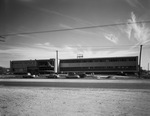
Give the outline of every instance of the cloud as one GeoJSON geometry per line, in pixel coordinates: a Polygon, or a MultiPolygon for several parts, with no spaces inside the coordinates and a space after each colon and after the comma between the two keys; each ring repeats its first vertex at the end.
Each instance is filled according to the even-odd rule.
{"type": "Polygon", "coordinates": [[[104,36],[105,38],[112,42],[116,44],[118,43],[118,37],[117,37],[113,34],[109,34],[105,33],[104,36]]]}
{"type": "Polygon", "coordinates": [[[125,56],[134,56],[138,54],[138,51],[134,51],[126,50],[121,50],[113,52],[112,52],[108,55],[112,57],[125,56]]]}
{"type": "Polygon", "coordinates": [[[51,43],[48,42],[44,43],[45,46],[49,46],[50,44],[51,43]]]}
{"type": "Polygon", "coordinates": [[[31,7],[36,9],[37,10],[47,13],[56,15],[69,19],[81,24],[89,25],[93,25],[94,24],[88,21],[84,20],[83,20],[79,18],[68,15],[57,11],[47,9],[42,7],[37,6],[33,6],[33,4],[31,7]]]}
{"type": "Polygon", "coordinates": [[[74,29],[73,31],[78,32],[84,34],[92,35],[97,36],[99,36],[99,34],[93,32],[87,31],[80,29],[75,29],[73,27],[63,24],[60,24],[60,26],[66,29],[74,29]]]}
{"type": "Polygon", "coordinates": [[[45,50],[50,51],[57,51],[55,50],[60,49],[56,47],[48,42],[44,42],[46,43],[40,43],[34,44],[34,48],[35,46],[36,48],[45,50]]]}
{"type": "Polygon", "coordinates": [[[150,40],[150,29],[147,27],[146,27],[144,23],[135,23],[138,22],[134,13],[132,11],[131,15],[131,19],[127,19],[129,20],[126,22],[130,24],[127,24],[127,26],[125,30],[126,34],[127,33],[129,40],[131,40],[131,36],[133,36],[133,38],[137,40],[138,44],[137,42],[137,45],[141,44],[145,44],[149,42],[150,40]]]}
{"type": "Polygon", "coordinates": [[[21,47],[15,47],[10,49],[4,50],[0,50],[0,54],[5,53],[9,54],[10,58],[17,60],[20,59],[24,60],[25,59],[39,59],[42,58],[40,59],[46,58],[50,58],[54,57],[54,53],[53,55],[51,51],[49,51],[42,49],[38,49],[37,51],[37,48],[22,47],[21,47]],[[21,57],[18,57],[19,56],[21,57]]]}
{"type": "MultiPolygon", "coordinates": [[[[30,45],[21,43],[18,45],[12,46],[8,45],[10,46],[5,46],[5,48],[0,50],[0,56],[5,56],[4,53],[7,54],[9,55],[6,55],[10,57],[6,58],[6,60],[22,60],[37,59],[43,59],[47,58],[45,59],[54,58],[55,56],[55,52],[57,49],[57,48],[49,44],[51,43],[48,42],[41,44],[42,43],[30,45]]],[[[5,60],[4,57],[3,60],[5,60]]]]}
{"type": "Polygon", "coordinates": [[[116,50],[118,51],[114,50],[115,51],[109,50],[100,50],[95,52],[94,53],[92,49],[88,49],[88,50],[82,52],[78,51],[74,52],[74,48],[69,48],[68,51],[64,52],[59,51],[60,59],[76,58],[77,58],[77,54],[82,54],[83,56],[83,58],[92,58],[107,57],[112,57],[127,56],[133,56],[137,55],[138,52],[136,51],[122,50],[116,50]]]}
{"type": "MultiPolygon", "coordinates": [[[[120,49],[116,51],[117,50],[112,51],[111,49],[102,49],[96,50],[91,47],[84,47],[80,45],[74,46],[67,45],[65,46],[57,47],[52,45],[48,42],[44,42],[46,43],[40,43],[34,44],[31,46],[20,44],[23,46],[10,46],[6,49],[1,49],[0,52],[0,56],[2,61],[4,62],[12,60],[21,60],[38,59],[44,59],[55,58],[56,56],[56,50],[58,50],[59,55],[59,59],[66,59],[73,58],[77,58],[77,54],[83,54],[83,58],[87,58],[104,57],[108,57],[123,56],[134,55],[136,54],[136,50],[135,52],[130,50],[124,50],[120,49]],[[4,56],[6,57],[1,57],[4,56]]],[[[7,64],[9,64],[8,62],[7,64]]]]}
{"type": "Polygon", "coordinates": [[[0,37],[0,42],[5,42],[5,37],[1,36],[0,37]]]}
{"type": "Polygon", "coordinates": [[[138,1],[140,0],[126,0],[126,1],[130,6],[135,7],[139,7],[137,6],[143,7],[143,5],[138,1]]]}
{"type": "Polygon", "coordinates": [[[0,38],[0,42],[5,42],[5,40],[1,40],[0,38]]]}
{"type": "Polygon", "coordinates": [[[66,29],[73,29],[75,30],[72,30],[77,32],[86,34],[90,32],[88,32],[83,30],[77,29],[75,29],[73,27],[63,24],[59,24],[60,26],[66,29]]]}

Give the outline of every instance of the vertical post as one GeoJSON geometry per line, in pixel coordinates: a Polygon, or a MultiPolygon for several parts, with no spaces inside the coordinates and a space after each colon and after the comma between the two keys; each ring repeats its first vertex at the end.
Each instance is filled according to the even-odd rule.
{"type": "Polygon", "coordinates": [[[10,72],[12,75],[12,61],[10,61],[10,72]]]}
{"type": "Polygon", "coordinates": [[[149,72],[149,62],[148,64],[148,74],[149,72]]]}
{"type": "Polygon", "coordinates": [[[139,78],[141,78],[141,61],[142,49],[142,45],[140,45],[140,50],[139,63],[139,78]]]}
{"type": "Polygon", "coordinates": [[[56,73],[58,73],[58,50],[56,50],[56,73]]]}

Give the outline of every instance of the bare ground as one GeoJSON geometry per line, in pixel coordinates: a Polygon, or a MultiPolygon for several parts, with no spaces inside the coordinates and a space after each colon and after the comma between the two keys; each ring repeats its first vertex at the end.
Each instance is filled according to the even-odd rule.
{"type": "Polygon", "coordinates": [[[0,89],[0,116],[150,116],[150,90],[141,90],[135,89],[137,90],[131,89],[105,89],[73,88],[61,88],[39,87],[7,87],[1,86],[0,89]]]}

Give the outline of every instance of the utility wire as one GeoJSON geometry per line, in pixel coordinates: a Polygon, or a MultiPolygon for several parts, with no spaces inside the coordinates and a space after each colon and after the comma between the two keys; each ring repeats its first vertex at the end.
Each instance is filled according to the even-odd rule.
{"type": "Polygon", "coordinates": [[[56,32],[69,31],[76,30],[80,29],[78,30],[85,29],[99,28],[106,27],[110,27],[115,26],[126,25],[140,23],[150,23],[150,21],[140,21],[140,22],[126,23],[111,24],[103,25],[97,25],[93,26],[79,27],[72,28],[60,29],[53,30],[43,31],[39,31],[29,32],[15,33],[11,33],[0,35],[0,39],[2,36],[3,38],[9,36],[23,35],[28,34],[34,34],[45,33],[56,32]]]}
{"type": "MultiPolygon", "coordinates": [[[[74,46],[69,45],[69,46],[66,47],[76,48],[80,49],[81,48],[85,48],[89,47],[94,48],[104,49],[107,48],[105,49],[109,48],[107,49],[111,48],[109,49],[114,48],[125,48],[134,47],[132,46],[137,47],[141,46],[139,45],[134,45],[136,46],[132,45],[124,45],[110,46],[102,46],[94,45],[96,46],[93,45],[89,46],[91,45],[86,46],[86,45],[81,46],[77,45],[72,45],[74,46]]],[[[51,47],[61,47],[59,48],[64,47],[64,46],[59,45],[61,46],[57,45],[55,46],[48,46],[51,47]]],[[[150,45],[144,45],[142,46],[149,47],[150,47],[150,45]]]]}
{"type": "MultiPolygon", "coordinates": [[[[118,47],[116,48],[121,47],[125,47],[132,46],[134,45],[123,45],[111,46],[102,46],[94,45],[96,46],[92,45],[90,46],[89,44],[88,46],[84,45],[86,46],[82,45],[84,46],[74,45],[72,46],[67,46],[70,47],[76,47],[80,48],[85,47],[93,47],[106,48],[110,48],[114,47],[112,48],[118,47]]],[[[57,47],[62,47],[60,46],[54,46],[57,47]]],[[[150,45],[146,45],[144,46],[148,46],[150,45]]]]}

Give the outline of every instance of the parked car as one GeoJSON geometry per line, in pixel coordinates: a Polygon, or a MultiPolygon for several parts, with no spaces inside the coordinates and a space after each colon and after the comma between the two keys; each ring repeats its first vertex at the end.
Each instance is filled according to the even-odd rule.
{"type": "Polygon", "coordinates": [[[81,77],[79,78],[85,78],[87,76],[86,73],[79,73],[77,74],[81,77]]]}
{"type": "Polygon", "coordinates": [[[47,76],[45,77],[50,78],[59,78],[60,77],[59,74],[55,73],[52,73],[47,76]]]}
{"type": "Polygon", "coordinates": [[[67,78],[79,78],[81,77],[77,74],[73,72],[69,72],[66,77],[67,78]]]}
{"type": "Polygon", "coordinates": [[[150,79],[150,74],[146,74],[144,75],[140,76],[144,79],[150,79]]]}
{"type": "Polygon", "coordinates": [[[31,75],[31,73],[27,73],[27,75],[23,75],[23,78],[34,78],[35,76],[36,75],[31,75]]]}

